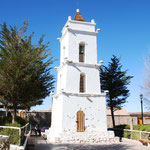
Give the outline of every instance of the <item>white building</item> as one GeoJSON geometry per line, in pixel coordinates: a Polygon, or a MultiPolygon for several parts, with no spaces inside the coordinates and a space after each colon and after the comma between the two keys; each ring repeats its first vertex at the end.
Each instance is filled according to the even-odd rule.
{"type": "Polygon", "coordinates": [[[100,142],[105,141],[115,140],[113,132],[107,131],[106,112],[106,93],[101,93],[99,71],[100,64],[97,64],[97,36],[99,29],[95,30],[95,26],[96,24],[94,20],[91,20],[91,22],[86,22],[80,13],[78,9],[73,21],[69,15],[67,22],[62,30],[62,37],[57,39],[61,40],[60,41],[60,49],[61,55],[60,62],[60,66],[55,69],[58,71],[57,84],[57,93],[53,97],[52,120],[52,124],[48,134],[48,140],[51,142],[88,142],[100,142]]]}

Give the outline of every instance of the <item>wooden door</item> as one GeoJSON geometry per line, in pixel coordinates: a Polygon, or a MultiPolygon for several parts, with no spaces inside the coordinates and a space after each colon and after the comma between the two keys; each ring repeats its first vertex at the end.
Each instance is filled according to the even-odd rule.
{"type": "Polygon", "coordinates": [[[85,130],[85,125],[84,124],[85,120],[85,116],[83,111],[78,111],[77,114],[77,132],[84,132],[85,130]]]}

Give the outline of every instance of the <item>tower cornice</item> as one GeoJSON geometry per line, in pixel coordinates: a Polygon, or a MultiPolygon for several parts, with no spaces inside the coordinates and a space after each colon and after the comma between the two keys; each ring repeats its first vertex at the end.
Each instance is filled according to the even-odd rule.
{"type": "Polygon", "coordinates": [[[63,95],[70,96],[85,97],[88,99],[90,97],[105,97],[106,96],[106,92],[98,94],[94,94],[80,93],[73,93],[63,91],[63,92],[53,95],[55,96],[53,97],[57,99],[59,96],[63,95]]]}
{"type": "Polygon", "coordinates": [[[61,32],[63,33],[65,29],[69,27],[69,23],[79,24],[84,25],[96,26],[96,23],[92,21],[93,22],[84,22],[73,20],[68,20],[65,25],[61,32]]]}
{"type": "Polygon", "coordinates": [[[77,24],[81,24],[94,26],[97,24],[94,22],[85,22],[73,20],[68,20],[68,22],[66,24],[69,22],[77,24]]]}
{"type": "Polygon", "coordinates": [[[68,32],[66,31],[73,32],[83,34],[92,35],[96,36],[98,33],[98,31],[93,31],[95,32],[89,31],[77,30],[69,28],[65,29],[67,30],[64,30],[62,37],[60,39],[61,42],[62,40],[66,34],[68,32]]]}
{"type": "Polygon", "coordinates": [[[89,31],[77,30],[69,28],[67,29],[71,32],[76,32],[77,33],[86,34],[95,35],[95,36],[99,33],[97,31],[91,32],[93,31],[89,31]]]}
{"type": "Polygon", "coordinates": [[[102,64],[89,64],[78,62],[74,62],[67,60],[66,61],[62,63],[59,67],[55,67],[55,70],[59,71],[61,69],[65,66],[67,65],[72,66],[80,66],[90,68],[94,68],[99,69],[101,65],[102,64]]]}

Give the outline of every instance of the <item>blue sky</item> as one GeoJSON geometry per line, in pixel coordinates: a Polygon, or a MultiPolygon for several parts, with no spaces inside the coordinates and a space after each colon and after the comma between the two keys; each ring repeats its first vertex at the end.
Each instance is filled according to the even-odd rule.
{"type": "MultiPolygon", "coordinates": [[[[100,28],[102,30],[98,35],[98,61],[103,60],[105,65],[109,62],[113,54],[119,57],[121,56],[121,62],[123,66],[123,69],[128,69],[128,75],[134,76],[129,87],[130,91],[130,96],[128,99],[128,103],[125,104],[125,109],[129,112],[135,112],[140,111],[140,105],[139,94],[143,92],[142,88],[144,85],[144,71],[145,69],[144,64],[144,60],[148,58],[150,47],[150,1],[148,0],[84,0],[1,0],[0,3],[1,7],[0,12],[0,25],[5,21],[11,25],[21,25],[24,21],[28,19],[29,23],[27,35],[35,31],[33,42],[36,43],[42,34],[46,34],[45,42],[50,41],[49,47],[52,51],[53,56],[59,59],[60,53],[59,44],[56,38],[61,36],[61,30],[67,20],[68,16],[74,17],[77,8],[79,8],[81,13],[87,22],[91,22],[91,19],[95,19],[96,24],[96,28],[100,28]]],[[[43,105],[32,108],[33,109],[38,109],[45,110],[50,108],[51,102],[51,96],[45,99],[43,105]]],[[[52,66],[59,66],[59,60],[52,66]]],[[[53,72],[56,78],[57,73],[54,69],[53,72]]]]}

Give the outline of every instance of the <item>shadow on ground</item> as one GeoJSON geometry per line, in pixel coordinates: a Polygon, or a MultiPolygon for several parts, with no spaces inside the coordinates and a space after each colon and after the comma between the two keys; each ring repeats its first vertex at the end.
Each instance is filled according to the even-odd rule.
{"type": "Polygon", "coordinates": [[[43,150],[133,150],[133,148],[131,148],[131,147],[127,145],[117,144],[101,145],[85,145],[69,144],[51,144],[47,145],[43,144],[39,144],[41,145],[37,145],[39,146],[34,149],[37,150],[41,150],[43,147],[43,150]]]}

